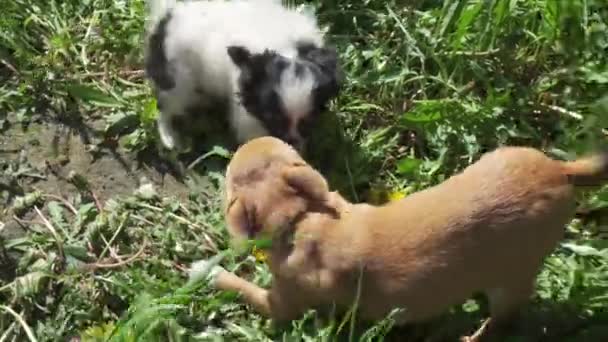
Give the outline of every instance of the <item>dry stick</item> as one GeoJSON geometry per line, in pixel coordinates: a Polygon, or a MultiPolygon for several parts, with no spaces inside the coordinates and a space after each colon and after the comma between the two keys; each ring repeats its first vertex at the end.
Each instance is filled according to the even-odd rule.
{"type": "Polygon", "coordinates": [[[181,265],[177,263],[174,263],[174,267],[178,269],[180,271],[185,273],[188,272],[188,268],[181,265]]]}
{"type": "Polygon", "coordinates": [[[489,50],[485,51],[455,51],[438,53],[437,55],[440,56],[454,56],[475,57],[484,57],[495,54],[501,51],[497,48],[489,50]]]}
{"type": "MultiPolygon", "coordinates": [[[[117,73],[117,75],[122,76],[132,76],[134,75],[139,76],[143,76],[144,74],[144,70],[122,70],[117,73]]],[[[97,77],[102,76],[106,76],[104,72],[91,72],[89,73],[85,73],[84,76],[97,77]]]]}
{"type": "Polygon", "coordinates": [[[43,222],[45,227],[50,230],[52,234],[55,239],[58,249],[59,253],[63,261],[65,258],[65,254],[63,248],[62,242],[57,232],[53,226],[37,207],[38,206],[34,206],[34,208],[36,212],[39,217],[43,222]]]}
{"type": "Polygon", "coordinates": [[[14,280],[13,282],[7,284],[1,287],[0,288],[0,292],[2,292],[8,289],[11,289],[14,284],[14,280]]]}
{"type": "Polygon", "coordinates": [[[93,191],[93,190],[89,188],[88,190],[93,199],[98,210],[98,213],[101,214],[103,213],[103,207],[100,201],[96,195],[93,191]]]}
{"type": "Polygon", "coordinates": [[[22,316],[9,307],[4,305],[0,305],[0,310],[3,310],[11,314],[22,327],[26,333],[30,341],[35,342],[37,342],[37,340],[33,333],[31,329],[25,321],[22,316]]]}
{"type": "Polygon", "coordinates": [[[488,327],[492,320],[491,318],[486,318],[488,319],[485,319],[481,326],[475,331],[473,335],[469,336],[467,336],[460,338],[461,342],[475,342],[479,340],[483,334],[487,331],[488,327]]]}
{"type": "MultiPolygon", "coordinates": [[[[128,214],[127,214],[120,223],[118,227],[115,232],[108,243],[107,241],[104,249],[100,254],[99,258],[98,259],[98,263],[104,257],[107,252],[111,247],[111,245],[117,237],[124,227],[130,215],[128,214]]],[[[105,238],[104,241],[105,243],[105,238]]]]}
{"type": "Polygon", "coordinates": [[[5,342],[9,335],[15,327],[17,323],[15,320],[14,322],[12,322],[2,336],[0,336],[0,342],[5,342]]]}
{"type": "Polygon", "coordinates": [[[18,70],[10,63],[6,60],[4,59],[0,59],[0,63],[4,65],[10,70],[18,76],[20,76],[20,74],[18,70]]]}
{"type": "Polygon", "coordinates": [[[21,172],[16,174],[19,176],[27,177],[39,180],[46,180],[47,178],[46,176],[28,172],[21,172]]]}
{"type": "Polygon", "coordinates": [[[186,208],[183,204],[180,204],[179,206],[180,210],[182,210],[186,215],[191,216],[192,214],[190,210],[186,208]]]}
{"type": "Polygon", "coordinates": [[[154,225],[154,223],[147,219],[143,217],[138,215],[132,214],[132,216],[133,218],[138,220],[146,224],[150,225],[154,225]]]}
{"type": "MultiPolygon", "coordinates": [[[[584,119],[583,115],[580,114],[566,109],[555,105],[548,105],[544,104],[540,103],[542,104],[536,104],[545,109],[547,109],[553,111],[559,114],[564,115],[576,120],[580,121],[584,119]]],[[[529,104],[534,105],[536,105],[532,102],[529,102],[529,104]]]]}
{"type": "Polygon", "coordinates": [[[60,202],[67,208],[75,215],[79,214],[78,213],[77,209],[67,200],[59,196],[51,194],[43,194],[43,198],[44,197],[56,200],[60,202]]]}
{"type": "MultiPolygon", "coordinates": [[[[106,239],[103,235],[100,236],[103,241],[105,245],[109,247],[108,250],[109,248],[110,257],[120,262],[122,259],[116,252],[114,248],[110,246],[110,245],[106,239]]],[[[102,258],[98,258],[98,262],[100,259],[102,258]]]]}
{"type": "Polygon", "coordinates": [[[23,228],[29,230],[28,225],[37,224],[41,224],[41,222],[30,220],[25,220],[20,218],[15,215],[13,215],[12,218],[23,228]]]}
{"type": "Polygon", "coordinates": [[[109,269],[121,267],[134,261],[138,259],[145,250],[147,246],[147,241],[145,241],[139,251],[132,256],[125,260],[120,262],[111,264],[99,263],[93,263],[85,264],[79,267],[79,271],[89,272],[94,271],[98,269],[109,269]]]}

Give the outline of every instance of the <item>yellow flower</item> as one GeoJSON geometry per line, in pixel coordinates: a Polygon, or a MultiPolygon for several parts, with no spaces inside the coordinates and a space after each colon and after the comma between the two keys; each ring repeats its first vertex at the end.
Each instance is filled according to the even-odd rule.
{"type": "Polygon", "coordinates": [[[257,248],[256,246],[253,246],[252,250],[252,254],[258,262],[262,262],[264,263],[266,262],[268,258],[268,254],[265,250],[257,248]]]}
{"type": "Polygon", "coordinates": [[[396,201],[401,199],[405,197],[406,196],[406,192],[404,191],[392,191],[388,196],[389,201],[396,201]]]}

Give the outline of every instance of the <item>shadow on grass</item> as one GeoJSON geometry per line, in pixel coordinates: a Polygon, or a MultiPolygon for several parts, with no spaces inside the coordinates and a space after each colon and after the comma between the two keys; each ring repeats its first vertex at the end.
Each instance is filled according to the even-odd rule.
{"type": "MultiPolygon", "coordinates": [[[[582,309],[580,305],[572,302],[556,303],[549,301],[537,300],[532,304],[525,307],[517,318],[509,324],[496,340],[508,342],[541,342],[558,341],[569,342],[588,341],[608,341],[608,311],[598,312],[592,315],[582,309]]],[[[332,332],[332,341],[347,342],[353,341],[418,342],[429,342],[458,341],[460,337],[472,335],[480,326],[488,314],[481,314],[488,311],[483,309],[472,312],[466,312],[458,307],[443,315],[428,322],[401,326],[395,326],[381,327],[382,323],[357,322],[351,332],[349,321],[339,332],[336,327],[332,332]]],[[[302,328],[305,333],[315,337],[320,325],[326,324],[327,320],[313,318],[306,321],[302,328]]],[[[287,331],[284,326],[278,329],[278,336],[287,331]]],[[[341,322],[342,317],[337,316],[335,321],[341,322]]]]}
{"type": "MultiPolygon", "coordinates": [[[[360,146],[347,136],[335,115],[328,113],[322,117],[317,129],[310,138],[309,143],[303,157],[326,177],[331,189],[339,192],[353,202],[358,200],[357,194],[361,193],[369,186],[370,180],[378,169],[378,165],[371,163],[360,146]]],[[[229,127],[226,123],[217,123],[212,126],[208,123],[205,130],[194,137],[191,152],[176,155],[156,146],[149,146],[137,154],[139,166],[146,165],[155,169],[161,173],[168,173],[178,179],[183,181],[186,174],[193,173],[201,176],[210,171],[224,173],[229,160],[229,153],[234,152],[238,146],[229,127]]]]}

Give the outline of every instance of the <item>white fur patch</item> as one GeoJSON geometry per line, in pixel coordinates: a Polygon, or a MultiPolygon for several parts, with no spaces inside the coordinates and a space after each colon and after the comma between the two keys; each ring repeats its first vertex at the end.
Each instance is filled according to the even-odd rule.
{"type": "Polygon", "coordinates": [[[174,149],[177,144],[177,136],[176,138],[177,133],[172,129],[166,118],[166,115],[159,113],[160,117],[157,121],[159,134],[161,141],[168,149],[174,149]]]}
{"type": "Polygon", "coordinates": [[[297,77],[295,73],[295,64],[291,64],[282,74],[280,83],[276,90],[280,97],[290,122],[289,127],[289,135],[297,138],[301,138],[297,129],[299,121],[308,115],[312,109],[312,91],[316,84],[315,76],[306,68],[303,74],[297,77]]]}

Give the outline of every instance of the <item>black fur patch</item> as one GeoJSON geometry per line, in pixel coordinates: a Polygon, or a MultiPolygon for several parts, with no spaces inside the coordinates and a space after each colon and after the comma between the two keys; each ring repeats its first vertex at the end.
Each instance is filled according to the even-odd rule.
{"type": "Polygon", "coordinates": [[[165,48],[166,31],[168,23],[171,19],[171,13],[167,13],[158,23],[154,31],[150,36],[148,42],[148,49],[145,62],[145,68],[147,76],[152,79],[156,86],[162,90],[168,90],[175,87],[175,80],[171,74],[169,68],[169,62],[167,59],[164,48],[165,48]]]}
{"type": "Polygon", "coordinates": [[[296,47],[298,52],[298,58],[290,60],[273,51],[267,50],[262,53],[251,53],[243,47],[232,46],[227,49],[232,60],[241,70],[239,81],[239,95],[243,105],[248,112],[262,122],[271,135],[282,139],[290,143],[294,143],[288,133],[289,128],[288,109],[284,108],[276,90],[286,69],[293,64],[293,72],[298,79],[310,72],[315,79],[316,86],[310,94],[300,94],[311,98],[312,104],[311,112],[306,114],[299,124],[298,129],[303,138],[309,136],[317,118],[324,110],[329,101],[339,93],[341,76],[335,49],[329,48],[320,48],[311,43],[299,42],[296,47]]]}
{"type": "Polygon", "coordinates": [[[278,94],[274,89],[280,82],[282,73],[289,64],[285,57],[281,56],[275,52],[268,50],[259,54],[251,54],[246,62],[241,63],[240,67],[242,72],[239,80],[239,95],[242,104],[247,111],[262,122],[271,135],[282,137],[287,132],[289,122],[283,108],[278,94]]]}
{"type": "Polygon", "coordinates": [[[334,47],[318,47],[309,42],[301,41],[296,44],[299,58],[313,64],[316,68],[312,68],[315,72],[315,76],[319,85],[314,96],[320,103],[326,103],[331,99],[337,96],[340,90],[343,77],[343,73],[339,64],[337,52],[334,47]]]}

